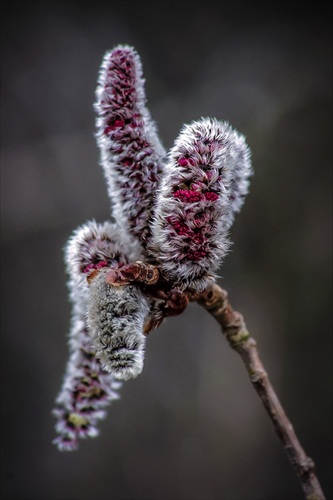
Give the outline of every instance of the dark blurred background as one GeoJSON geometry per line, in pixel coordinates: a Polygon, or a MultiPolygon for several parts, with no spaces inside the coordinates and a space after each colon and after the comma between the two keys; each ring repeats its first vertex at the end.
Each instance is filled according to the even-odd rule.
{"type": "Polygon", "coordinates": [[[252,150],[255,173],[249,197],[232,230],[233,249],[221,267],[219,283],[228,290],[234,307],[243,313],[276,389],[306,451],[316,462],[318,475],[328,498],[332,498],[331,271],[331,113],[331,20],[326,2],[124,1],[8,1],[2,2],[1,158],[2,248],[2,498],[40,500],[302,500],[302,491],[239,358],[226,343],[213,319],[194,303],[179,317],[170,319],[149,338],[144,371],[140,377],[123,385],[122,398],[110,407],[99,438],[82,442],[79,452],[61,453],[50,443],[54,437],[53,403],[61,384],[67,358],[66,338],[70,315],[63,264],[63,246],[73,230],[88,219],[105,220],[109,217],[109,204],[95,144],[93,102],[98,70],[104,52],[120,43],[134,45],[141,57],[145,73],[148,104],[166,148],[170,148],[183,123],[208,115],[227,121],[245,135],[252,150]]]}

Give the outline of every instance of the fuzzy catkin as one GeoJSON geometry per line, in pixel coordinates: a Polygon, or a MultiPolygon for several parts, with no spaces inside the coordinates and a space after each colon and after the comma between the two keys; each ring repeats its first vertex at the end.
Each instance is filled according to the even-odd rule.
{"type": "Polygon", "coordinates": [[[137,259],[142,258],[142,252],[146,247],[150,234],[149,222],[151,218],[154,202],[154,196],[159,184],[162,171],[163,159],[165,152],[156,132],[156,127],[145,104],[144,80],[142,74],[142,65],[138,54],[132,47],[120,45],[106,53],[101,66],[96,93],[95,111],[97,115],[96,124],[97,131],[96,135],[97,143],[100,149],[101,161],[107,183],[109,196],[112,203],[114,217],[121,230],[121,237],[127,235],[131,247],[137,249],[137,259]]]}
{"type": "Polygon", "coordinates": [[[87,274],[92,270],[104,266],[110,266],[128,263],[128,256],[123,252],[123,247],[119,242],[117,237],[118,229],[116,225],[108,221],[101,223],[91,220],[80,226],[74,231],[65,247],[65,263],[67,272],[69,276],[71,294],[75,294],[77,289],[84,289],[88,290],[88,285],[86,281],[87,274]]]}
{"type": "Polygon", "coordinates": [[[72,306],[72,314],[69,335],[69,350],[70,354],[62,386],[56,401],[56,408],[52,411],[57,420],[56,425],[56,431],[58,435],[54,442],[61,451],[71,451],[77,449],[81,438],[98,436],[98,421],[106,416],[105,408],[114,400],[119,398],[118,391],[120,384],[113,375],[104,370],[101,363],[95,356],[96,351],[92,344],[88,329],[86,315],[89,299],[89,288],[86,278],[88,273],[93,269],[100,269],[106,266],[117,265],[126,262],[120,247],[115,238],[116,231],[115,225],[108,222],[99,224],[94,221],[90,221],[76,229],[65,247],[65,259],[66,267],[69,277],[68,283],[69,295],[72,306]]]}
{"type": "Polygon", "coordinates": [[[88,321],[89,331],[96,350],[96,357],[100,359],[104,369],[113,374],[117,379],[126,380],[133,378],[140,374],[143,368],[146,338],[143,333],[144,325],[149,316],[150,307],[148,301],[139,289],[133,285],[113,286],[105,282],[106,271],[102,269],[98,275],[94,277],[90,285],[90,292],[88,310],[88,321]]]}
{"type": "Polygon", "coordinates": [[[182,289],[190,288],[200,292],[205,288],[209,276],[214,274],[229,248],[228,230],[231,226],[235,211],[239,210],[248,185],[247,177],[250,171],[249,154],[244,138],[230,127],[228,123],[206,118],[184,126],[169,153],[160,190],[157,197],[154,221],[152,225],[152,235],[151,250],[160,264],[164,276],[182,289]]]}
{"type": "Polygon", "coordinates": [[[251,159],[251,153],[250,149],[246,143],[244,136],[231,128],[228,124],[224,123],[227,135],[227,142],[226,146],[229,150],[228,155],[228,162],[230,163],[231,175],[230,193],[229,194],[230,208],[226,216],[226,225],[228,229],[232,226],[236,213],[239,213],[244,203],[246,195],[248,194],[250,182],[250,178],[253,174],[251,159]]]}
{"type": "Polygon", "coordinates": [[[71,334],[75,339],[76,349],[71,350],[62,387],[56,401],[56,406],[53,413],[57,420],[55,429],[58,435],[53,442],[61,451],[72,451],[77,449],[79,445],[79,439],[98,436],[99,432],[98,422],[106,416],[106,407],[114,400],[119,398],[118,391],[121,385],[112,374],[105,372],[100,362],[95,356],[95,351],[91,346],[91,340],[87,330],[85,317],[76,311],[73,315],[72,320],[71,334]]]}

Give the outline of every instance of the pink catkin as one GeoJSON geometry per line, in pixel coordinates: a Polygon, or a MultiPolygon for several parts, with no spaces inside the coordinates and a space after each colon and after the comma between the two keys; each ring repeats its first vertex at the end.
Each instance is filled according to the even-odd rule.
{"type": "MultiPolygon", "coordinates": [[[[157,200],[157,205],[153,230],[153,250],[166,278],[182,288],[192,288],[200,292],[205,288],[208,277],[214,274],[229,248],[228,231],[232,214],[231,198],[238,188],[233,182],[233,176],[235,172],[235,163],[234,156],[236,151],[236,159],[247,152],[244,139],[227,124],[213,119],[203,119],[184,127],[169,154],[165,174],[157,200]]],[[[242,171],[239,164],[238,172],[242,171]]]]}
{"type": "Polygon", "coordinates": [[[101,69],[98,88],[96,92],[97,100],[95,106],[97,114],[97,141],[101,151],[101,161],[108,184],[110,198],[113,202],[113,212],[118,225],[123,229],[145,248],[150,234],[149,222],[152,215],[155,194],[159,184],[162,168],[162,159],[165,153],[157,135],[155,126],[145,105],[144,81],[142,75],[142,67],[139,57],[132,47],[125,46],[119,46],[105,55],[101,69]]]}
{"type": "MultiPolygon", "coordinates": [[[[81,338],[81,349],[72,353],[68,364],[66,376],[62,390],[57,400],[57,405],[53,413],[57,420],[56,429],[59,436],[53,441],[61,451],[72,451],[78,448],[80,438],[91,437],[98,435],[98,421],[105,417],[105,410],[111,401],[119,397],[116,391],[120,385],[111,375],[103,371],[100,362],[95,357],[95,352],[90,348],[91,340],[84,327],[80,331],[81,338]]],[[[83,318],[80,323],[84,325],[83,318]]]]}
{"type": "Polygon", "coordinates": [[[86,314],[88,306],[89,291],[86,276],[92,269],[100,269],[107,266],[120,266],[126,262],[121,246],[115,239],[117,232],[116,226],[109,222],[98,224],[94,221],[89,221],[74,232],[67,244],[65,254],[66,265],[69,276],[68,283],[72,305],[72,317],[69,338],[69,346],[70,354],[62,387],[57,398],[56,407],[53,413],[57,420],[56,429],[58,435],[54,442],[60,450],[70,451],[77,449],[79,438],[93,437],[98,434],[98,421],[104,417],[106,408],[113,400],[118,398],[117,390],[120,386],[113,375],[104,371],[100,362],[95,356],[95,350],[92,346],[92,340],[88,330],[86,314]]]}

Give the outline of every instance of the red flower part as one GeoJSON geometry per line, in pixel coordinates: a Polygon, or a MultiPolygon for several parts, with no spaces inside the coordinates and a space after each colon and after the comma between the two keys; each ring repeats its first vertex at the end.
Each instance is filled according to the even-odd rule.
{"type": "Polygon", "coordinates": [[[177,198],[182,201],[186,203],[195,203],[201,200],[202,200],[203,196],[200,192],[193,190],[189,190],[179,189],[173,193],[174,198],[177,198]]]}
{"type": "Polygon", "coordinates": [[[193,166],[195,165],[195,161],[191,158],[182,157],[178,159],[178,163],[183,167],[189,166],[193,166]]]}
{"type": "Polygon", "coordinates": [[[206,257],[207,254],[205,250],[200,250],[192,251],[194,250],[189,250],[187,253],[187,258],[190,260],[195,261],[199,261],[205,257],[206,257]]]}
{"type": "Polygon", "coordinates": [[[186,236],[191,237],[193,233],[186,225],[185,223],[178,220],[176,220],[172,221],[170,217],[169,220],[171,226],[172,226],[178,235],[186,236]]]}
{"type": "Polygon", "coordinates": [[[109,265],[107,261],[102,261],[95,263],[91,263],[86,266],[83,271],[83,272],[87,274],[96,269],[98,270],[109,265]]]}

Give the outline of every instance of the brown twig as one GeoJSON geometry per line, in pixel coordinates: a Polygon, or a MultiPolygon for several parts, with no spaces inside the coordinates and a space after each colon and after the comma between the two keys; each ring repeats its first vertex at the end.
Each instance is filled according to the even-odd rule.
{"type": "Polygon", "coordinates": [[[198,300],[199,304],[215,317],[227,339],[231,347],[239,353],[246,367],[250,380],[257,392],[274,426],[276,433],[284,448],[291,462],[300,481],[307,500],[326,500],[314,470],[314,462],[306,455],[284,410],[273,388],[259,356],[255,340],[249,335],[242,315],[232,309],[227,297],[227,293],[219,287],[216,283],[212,283],[201,295],[198,300]]]}
{"type": "Polygon", "coordinates": [[[136,261],[136,262],[125,265],[121,267],[112,269],[107,273],[106,278],[106,282],[115,286],[120,286],[134,282],[139,283],[144,283],[148,285],[152,285],[156,283],[159,279],[160,275],[159,271],[157,267],[153,265],[146,264],[140,261],[136,261]]]}

